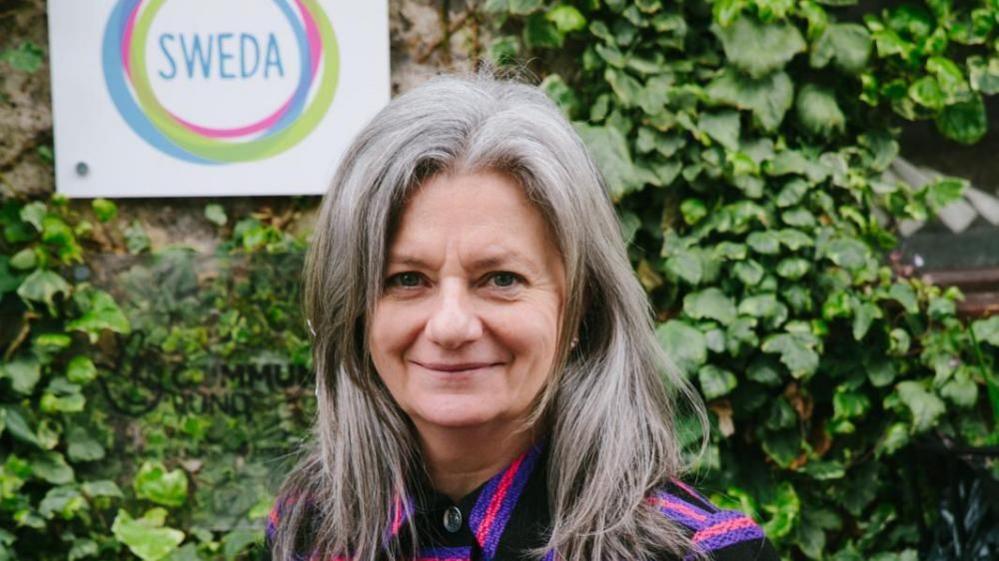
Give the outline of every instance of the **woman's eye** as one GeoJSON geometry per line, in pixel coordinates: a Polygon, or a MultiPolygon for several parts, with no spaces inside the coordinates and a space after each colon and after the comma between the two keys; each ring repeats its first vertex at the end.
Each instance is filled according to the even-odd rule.
{"type": "Polygon", "coordinates": [[[521,280],[519,276],[513,273],[507,272],[497,272],[492,275],[490,279],[494,286],[502,288],[508,288],[513,286],[521,280]]]}
{"type": "Polygon", "coordinates": [[[412,288],[420,286],[422,283],[422,278],[420,274],[413,272],[404,272],[390,276],[387,285],[392,286],[396,286],[406,288],[412,288]]]}

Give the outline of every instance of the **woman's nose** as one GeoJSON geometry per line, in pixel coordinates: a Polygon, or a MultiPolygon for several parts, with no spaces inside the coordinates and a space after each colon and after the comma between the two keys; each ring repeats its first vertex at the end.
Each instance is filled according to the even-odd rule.
{"type": "Polygon", "coordinates": [[[478,339],[482,334],[482,323],[472,308],[471,299],[468,288],[464,285],[464,281],[446,279],[441,284],[435,306],[426,327],[427,336],[433,342],[442,347],[449,349],[456,349],[469,342],[478,339]]]}

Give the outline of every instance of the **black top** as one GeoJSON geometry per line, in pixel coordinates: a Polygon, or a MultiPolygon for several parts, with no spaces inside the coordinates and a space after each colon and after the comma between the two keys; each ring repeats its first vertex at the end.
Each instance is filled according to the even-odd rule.
{"type": "MultiPolygon", "coordinates": [[[[537,444],[478,488],[457,502],[434,490],[425,482],[415,485],[419,490],[410,501],[400,501],[388,529],[388,535],[401,548],[396,551],[409,551],[408,532],[401,529],[408,518],[412,517],[419,541],[419,552],[416,561],[523,561],[525,551],[544,547],[551,517],[547,501],[546,454],[543,446],[537,444]]],[[[648,501],[667,517],[685,529],[695,545],[716,561],[776,561],[778,556],[758,525],[742,513],[719,509],[690,487],[674,479],[649,496],[648,501]]],[[[269,518],[267,532],[268,546],[281,516],[281,501],[277,502],[269,518]]],[[[555,555],[550,551],[541,561],[554,561],[555,555]]],[[[303,560],[311,556],[304,552],[303,560]]],[[[663,559],[673,559],[668,554],[663,559]]]]}

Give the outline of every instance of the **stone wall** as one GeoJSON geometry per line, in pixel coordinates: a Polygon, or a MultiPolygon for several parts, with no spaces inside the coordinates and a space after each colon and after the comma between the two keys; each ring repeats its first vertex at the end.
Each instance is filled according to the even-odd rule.
{"type": "MultiPolygon", "coordinates": [[[[0,61],[0,194],[4,197],[43,197],[54,191],[54,176],[50,161],[53,136],[49,69],[47,61],[48,39],[45,0],[0,0],[0,53],[20,49],[22,45],[38,45],[45,53],[40,67],[33,71],[20,70],[7,57],[0,61]]],[[[403,92],[438,72],[471,70],[488,43],[485,27],[481,25],[482,15],[472,8],[480,4],[474,0],[389,0],[392,95],[403,92]]],[[[118,199],[119,216],[130,221],[136,218],[149,235],[153,249],[171,244],[187,245],[208,253],[217,242],[219,230],[204,218],[203,209],[207,203],[222,203],[231,219],[253,213],[285,222],[293,229],[307,228],[319,197],[237,197],[220,199],[118,199]]],[[[71,203],[83,212],[88,212],[89,201],[84,200],[71,203]]],[[[109,252],[121,250],[122,244],[108,243],[109,252]]]]}

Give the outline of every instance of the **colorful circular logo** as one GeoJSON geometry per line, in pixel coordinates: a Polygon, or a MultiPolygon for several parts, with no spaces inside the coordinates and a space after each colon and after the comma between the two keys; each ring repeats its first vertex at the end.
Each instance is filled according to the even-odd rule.
{"type": "MultiPolygon", "coordinates": [[[[214,164],[255,161],[279,154],[299,143],[316,128],[332,103],[337,88],[339,69],[339,50],[332,25],[316,0],[272,0],[291,25],[295,39],[300,73],[292,95],[265,116],[237,126],[221,127],[195,123],[168,110],[157,96],[150,78],[146,52],[151,26],[166,0],[118,0],[105,29],[102,48],[102,63],[106,83],[113,102],[130,127],[148,143],[165,154],[193,163],[214,164]]],[[[213,55],[211,47],[195,43],[196,47],[185,45],[188,70],[194,76],[198,63],[204,64],[205,73],[213,55]]],[[[223,62],[222,39],[218,37],[218,51],[214,55],[220,66],[223,62]]],[[[258,56],[262,46],[254,40],[258,56]]],[[[169,44],[161,36],[160,45],[169,44]]]]}

